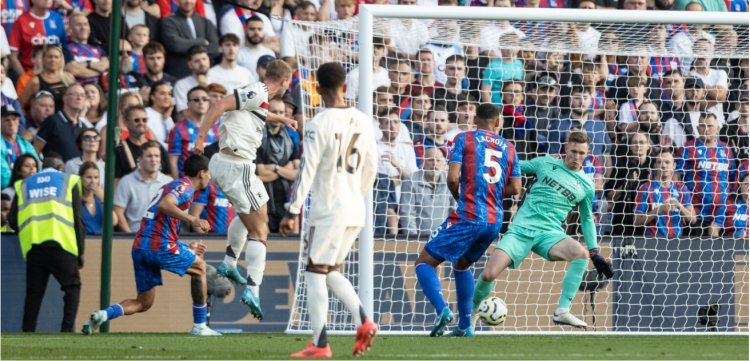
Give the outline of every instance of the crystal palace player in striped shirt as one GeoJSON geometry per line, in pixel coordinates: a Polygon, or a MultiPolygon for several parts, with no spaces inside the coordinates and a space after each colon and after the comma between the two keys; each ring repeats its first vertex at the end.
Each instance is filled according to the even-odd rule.
{"type": "MultiPolygon", "coordinates": [[[[208,221],[212,233],[227,233],[229,224],[235,218],[235,213],[234,208],[226,196],[216,185],[212,180],[206,189],[200,191],[196,191],[194,200],[190,210],[191,215],[199,216],[200,218],[208,221]]],[[[198,228],[193,230],[197,232],[201,232],[198,228]]]]}
{"type": "Polygon", "coordinates": [[[191,293],[193,300],[193,312],[194,324],[191,334],[199,336],[210,336],[221,335],[206,325],[207,301],[206,276],[206,264],[202,256],[206,248],[201,242],[193,242],[188,245],[178,240],[182,222],[186,222],[195,227],[207,232],[210,228],[208,222],[187,213],[195,191],[204,189],[209,185],[208,158],[201,155],[191,155],[185,162],[184,172],[186,177],[175,180],[163,186],[155,196],[142,219],[139,231],[134,241],[131,255],[133,260],[137,292],[137,298],[124,300],[103,310],[94,311],[81,331],[86,335],[91,335],[105,322],[121,316],[144,312],[151,308],[156,295],[155,287],[162,284],[161,270],[165,270],[182,276],[187,273],[191,278],[191,293]]]}
{"type": "Polygon", "coordinates": [[[435,232],[415,262],[416,275],[422,290],[436,310],[437,316],[430,336],[439,336],[443,334],[447,325],[455,319],[442,294],[441,285],[436,272],[436,267],[446,260],[452,263],[456,287],[459,316],[458,328],[453,330],[453,336],[473,336],[471,325],[471,312],[474,281],[471,265],[482,257],[491,243],[497,239],[503,223],[503,196],[519,194],[521,187],[521,176],[518,159],[513,144],[497,134],[500,126],[500,108],[491,104],[483,104],[478,107],[475,122],[478,130],[462,133],[456,136],[449,163],[448,186],[453,196],[458,202],[458,207],[435,232]]]}

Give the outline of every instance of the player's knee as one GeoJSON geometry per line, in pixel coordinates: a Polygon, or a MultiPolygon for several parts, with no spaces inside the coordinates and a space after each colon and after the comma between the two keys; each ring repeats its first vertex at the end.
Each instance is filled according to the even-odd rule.
{"type": "Polygon", "coordinates": [[[191,267],[194,271],[194,273],[196,273],[199,275],[204,275],[206,272],[206,264],[203,258],[196,258],[196,259],[191,267]]]}
{"type": "Polygon", "coordinates": [[[438,266],[440,262],[434,259],[430,254],[423,250],[415,261],[415,266],[417,266],[421,264],[428,264],[433,266],[434,267],[438,266]]]}
{"type": "Polygon", "coordinates": [[[469,268],[474,263],[462,257],[453,265],[454,270],[463,271],[469,268]]]}
{"type": "Polygon", "coordinates": [[[584,247],[578,247],[578,248],[573,256],[573,259],[587,259],[589,256],[589,254],[584,247]]]}

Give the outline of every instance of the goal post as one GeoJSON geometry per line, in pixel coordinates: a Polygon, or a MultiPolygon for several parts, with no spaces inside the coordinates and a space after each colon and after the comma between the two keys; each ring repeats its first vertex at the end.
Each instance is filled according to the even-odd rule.
{"type": "MultiPolygon", "coordinates": [[[[552,126],[570,112],[575,85],[592,75],[597,78],[590,92],[592,117],[608,126],[600,131],[610,138],[605,158],[590,161],[591,177],[598,177],[597,224],[601,248],[620,273],[608,283],[599,283],[589,270],[571,309],[577,315],[607,334],[735,334],[748,331],[750,288],[747,233],[739,237],[724,236],[708,241],[688,236],[686,229],[682,237],[645,235],[646,229],[616,234],[617,228],[633,228],[636,200],[610,199],[610,193],[637,193],[643,182],[620,184],[614,176],[634,176],[630,169],[618,174],[619,167],[638,155],[630,148],[641,129],[627,127],[638,120],[639,107],[627,109],[628,100],[609,108],[610,93],[629,98],[629,84],[616,81],[628,71],[628,57],[649,58],[643,103],[655,103],[659,117],[663,116],[662,106],[675,90],[666,86],[662,67],[679,70],[683,80],[692,77],[690,65],[682,60],[701,57],[701,50],[688,54],[676,53],[670,45],[654,48],[648,47],[655,25],[664,25],[669,39],[695,25],[705,25],[714,58],[726,60],[728,90],[724,101],[716,101],[706,112],[721,114],[722,125],[743,114],[741,104],[747,91],[748,14],[687,12],[425,6],[360,5],[358,18],[328,22],[291,22],[298,63],[297,79],[303,117],[308,122],[322,107],[322,102],[315,91],[314,71],[325,61],[340,61],[348,71],[347,84],[356,84],[356,90],[347,90],[347,99],[370,116],[378,106],[374,92],[384,81],[375,71],[376,46],[387,50],[380,58],[393,83],[398,76],[403,58],[390,38],[390,44],[374,43],[390,37],[389,22],[405,20],[424,23],[431,37],[462,49],[487,47],[487,34],[496,37],[509,33],[524,33],[525,43],[513,45],[525,69],[524,76],[481,88],[488,79],[483,74],[492,58],[470,77],[471,67],[466,63],[466,76],[460,80],[460,88],[476,96],[474,104],[490,100],[503,108],[502,118],[511,125],[510,137],[517,136],[519,157],[526,160],[542,154],[558,155],[565,139],[559,134],[534,135],[550,144],[548,148],[530,148],[527,134],[537,130],[527,127],[529,101],[512,108],[504,107],[504,84],[518,84],[525,97],[542,96],[532,92],[543,86],[556,87],[554,104],[559,108],[555,118],[546,119],[552,126]],[[544,64],[550,54],[560,54],[563,63],[552,84],[541,75],[550,73],[544,64]],[[577,24],[585,24],[600,33],[594,52],[583,34],[576,38],[577,24]],[[510,27],[498,32],[484,32],[487,23],[509,21],[510,27]],[[531,76],[522,53],[528,52],[538,64],[528,66],[538,76],[531,76]],[[640,258],[622,257],[625,248],[637,250],[640,258]],[[539,26],[539,33],[533,36],[524,24],[539,26]],[[630,218],[623,218],[623,203],[628,203],[630,218]],[[652,92],[659,91],[658,99],[649,99],[652,92]],[[615,41],[604,42],[605,36],[615,37],[615,41]],[[636,120],[627,120],[629,110],[636,120]],[[652,63],[654,57],[665,63],[652,63]]],[[[388,334],[419,334],[429,332],[434,318],[432,307],[419,288],[412,264],[430,237],[425,231],[413,233],[402,224],[402,215],[390,208],[393,201],[382,197],[384,189],[378,185],[368,196],[368,221],[342,271],[356,287],[365,308],[388,334]],[[389,218],[396,212],[396,234],[390,234],[389,218]]],[[[497,327],[480,326],[479,332],[510,333],[551,333],[570,331],[551,324],[550,315],[556,305],[566,264],[530,255],[519,270],[507,270],[495,284],[495,294],[504,299],[509,310],[508,321],[497,327]]],[[[421,109],[425,123],[408,126],[418,165],[414,173],[421,171],[427,147],[423,139],[440,127],[424,114],[441,111],[448,113],[450,131],[468,117],[460,107],[462,100],[455,100],[452,108],[429,94],[430,109],[421,109]]],[[[304,274],[305,258],[301,256],[296,276],[294,302],[286,332],[307,333],[310,329],[304,274]]],[[[327,327],[330,334],[352,334],[355,329],[344,306],[331,297],[327,327]]],[[[455,294],[450,265],[443,265],[438,269],[447,303],[455,309],[455,294]]],[[[650,160],[662,149],[680,149],[684,142],[673,139],[662,145],[652,134],[645,132],[650,160]]],[[[417,109],[411,105],[423,92],[413,92],[401,97],[395,96],[402,126],[416,116],[402,113],[402,108],[417,109]]],[[[730,180],[727,202],[740,199],[739,180],[730,180]]],[[[418,75],[421,62],[417,53],[406,70],[418,75]]],[[[731,177],[741,177],[743,164],[732,165],[731,177]]],[[[490,41],[498,54],[512,46],[490,41]]],[[[433,61],[445,66],[446,56],[433,53],[433,61]]],[[[475,279],[486,261],[486,255],[474,267],[475,279]]],[[[693,188],[687,199],[700,199],[700,194],[693,188]]],[[[574,226],[565,228],[572,237],[578,234],[574,226]]],[[[651,160],[633,166],[651,168],[651,160]]]]}

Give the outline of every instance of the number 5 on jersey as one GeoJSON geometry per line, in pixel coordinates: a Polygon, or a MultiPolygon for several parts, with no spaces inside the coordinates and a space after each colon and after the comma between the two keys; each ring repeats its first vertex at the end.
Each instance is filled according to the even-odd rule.
{"type": "Polygon", "coordinates": [[[483,174],[484,179],[491,184],[497,183],[501,178],[501,172],[502,170],[498,160],[502,158],[503,154],[502,151],[486,148],[484,158],[484,166],[491,170],[483,174]]]}

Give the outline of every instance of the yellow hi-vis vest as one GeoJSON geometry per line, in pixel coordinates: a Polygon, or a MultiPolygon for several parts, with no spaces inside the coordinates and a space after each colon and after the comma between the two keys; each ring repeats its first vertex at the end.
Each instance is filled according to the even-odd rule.
{"type": "Polygon", "coordinates": [[[77,187],[80,192],[80,184],[78,176],[55,171],[44,171],[33,175],[22,181],[16,182],[14,186],[18,203],[18,235],[24,259],[33,245],[49,241],[55,241],[66,251],[78,257],[79,250],[77,246],[73,208],[73,190],[77,187]]]}

